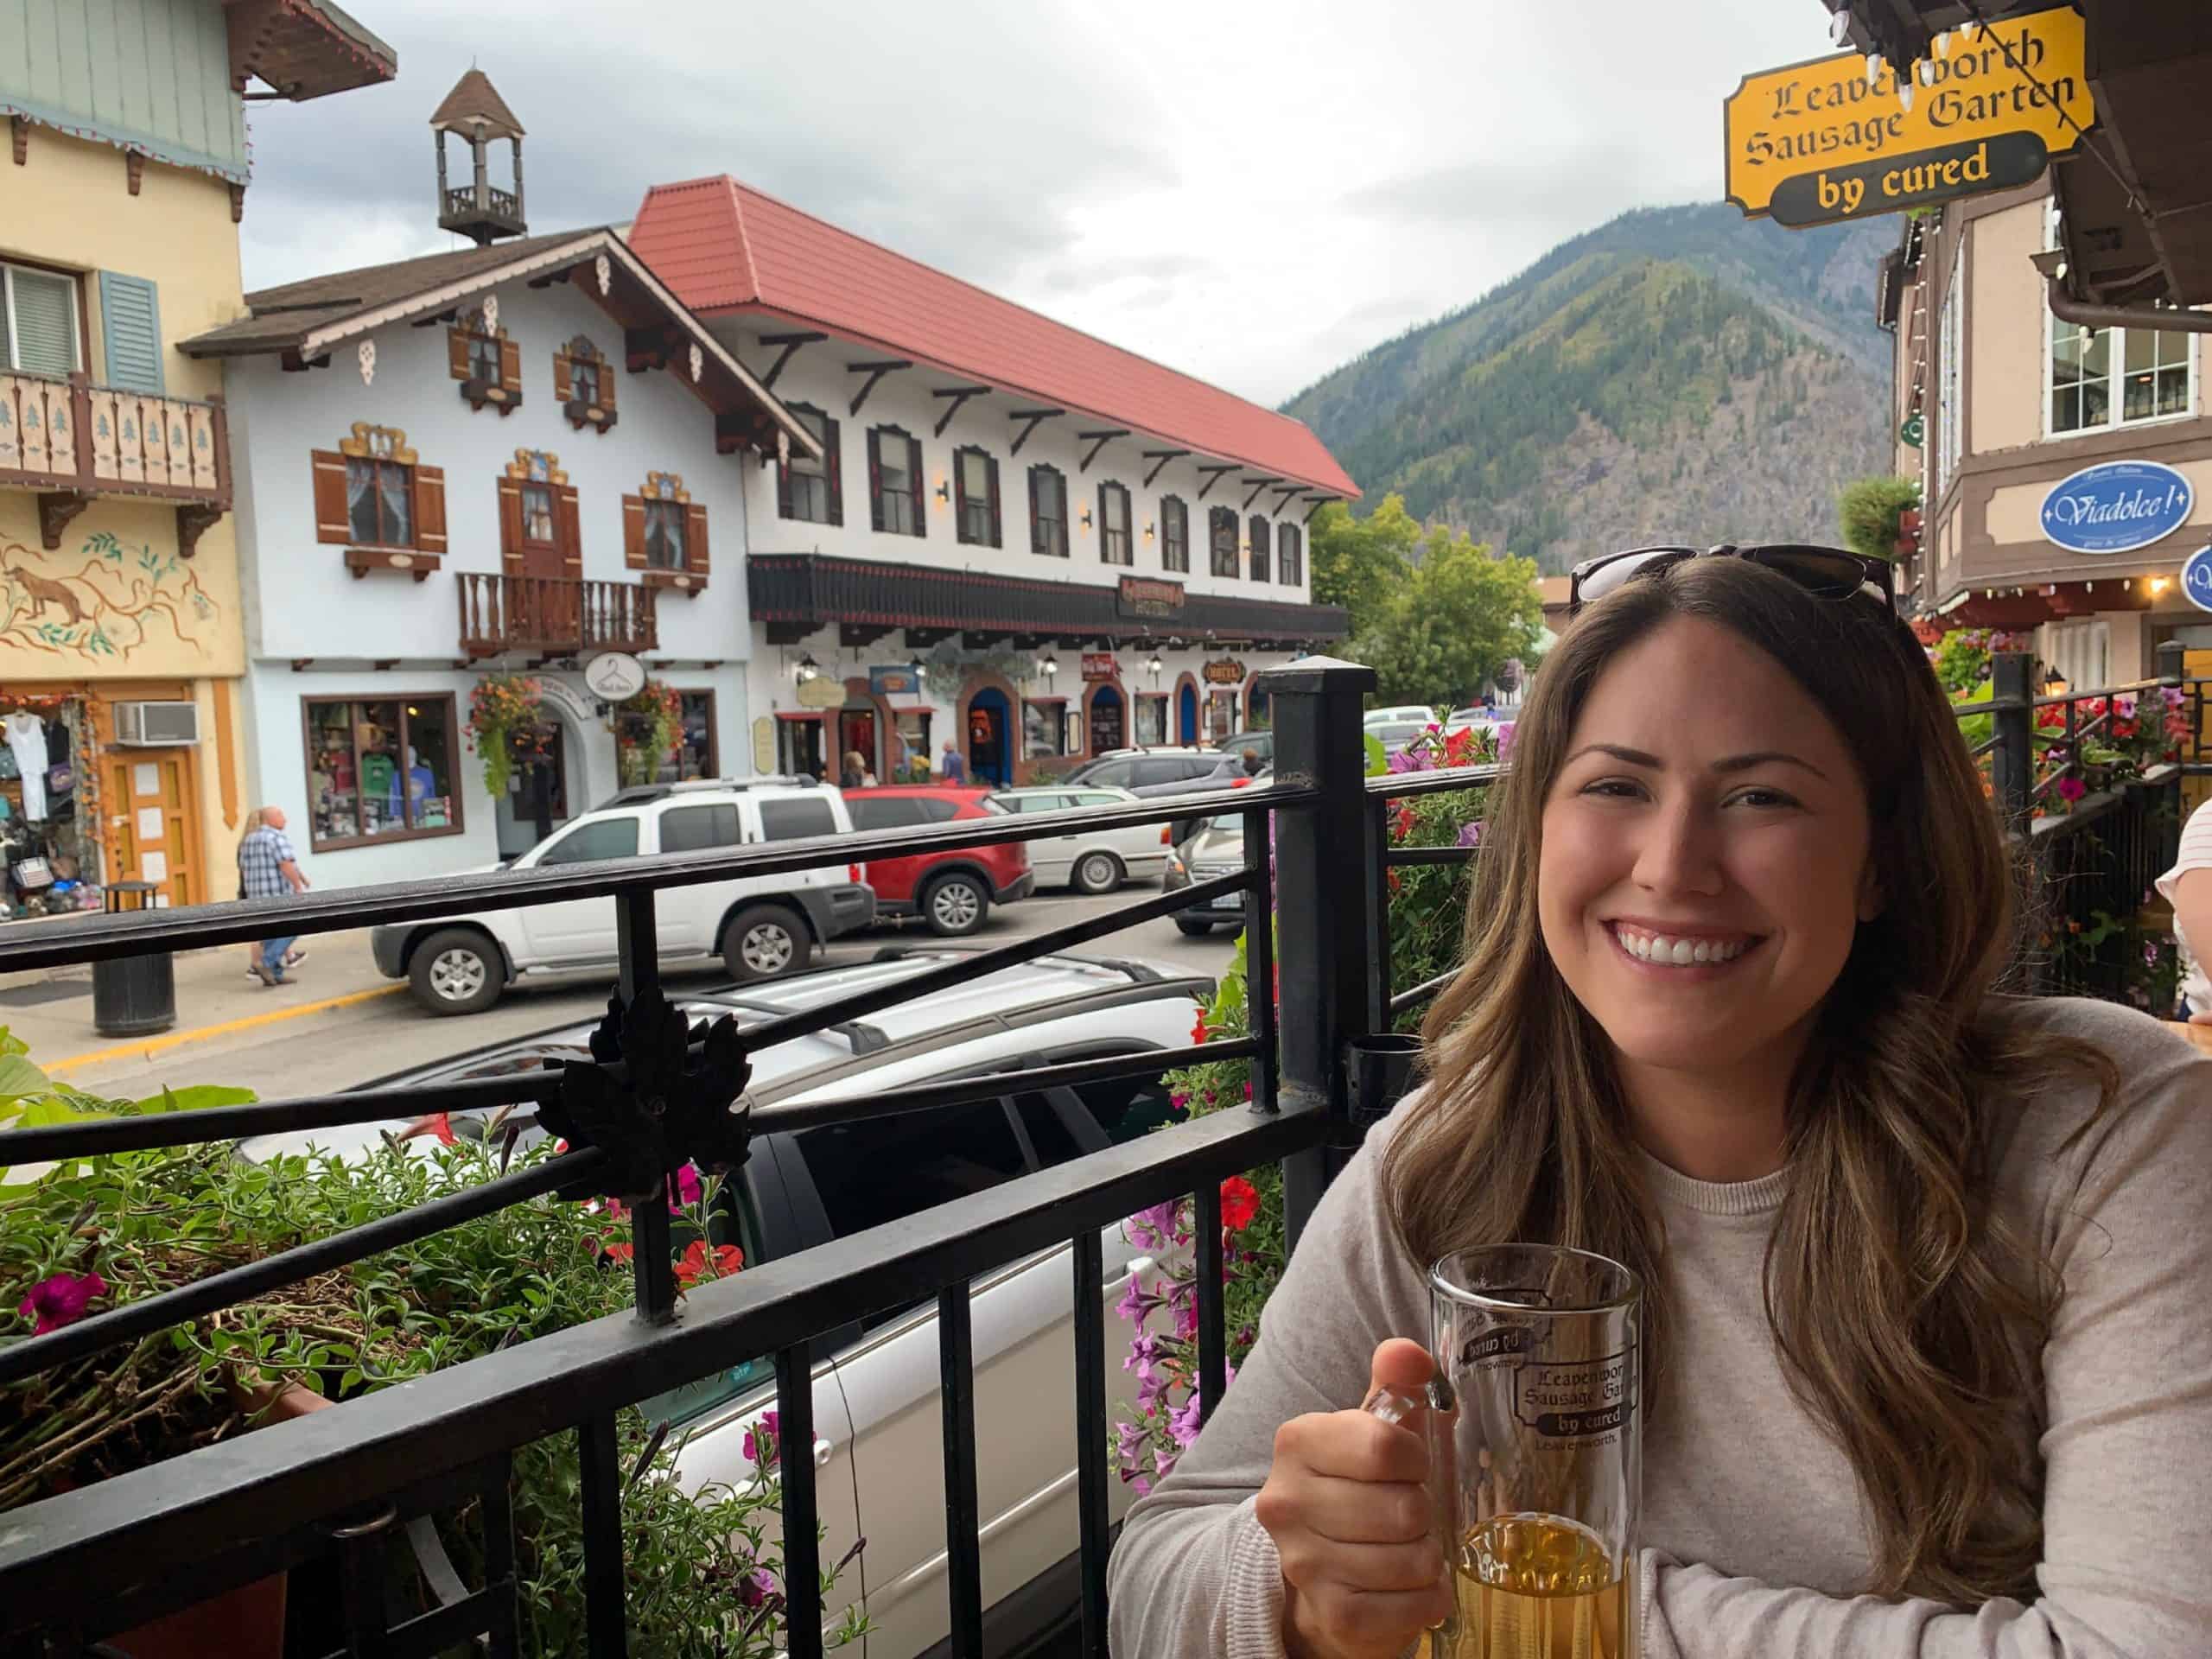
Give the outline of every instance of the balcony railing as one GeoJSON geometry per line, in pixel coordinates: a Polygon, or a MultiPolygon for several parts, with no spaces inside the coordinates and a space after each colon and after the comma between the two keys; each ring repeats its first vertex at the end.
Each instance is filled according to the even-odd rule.
{"type": "Polygon", "coordinates": [[[82,373],[64,378],[0,371],[0,487],[41,491],[42,529],[48,547],[59,546],[60,529],[93,496],[120,495],[173,500],[181,505],[180,529],[188,543],[232,503],[232,483],[226,411],[219,399],[200,401],[93,386],[82,373]]]}
{"type": "Polygon", "coordinates": [[[472,658],[518,652],[556,656],[596,651],[645,652],[658,647],[655,590],[638,584],[562,578],[461,573],[457,576],[461,650],[472,658]]]}
{"type": "MultiPolygon", "coordinates": [[[[983,1643],[969,1282],[1006,1262],[1071,1244],[1082,1634],[1086,1655],[1104,1655],[1109,1510],[1101,1229],[1185,1193],[1194,1203],[1201,1416],[1223,1395],[1226,1358],[1219,1183],[1230,1174],[1281,1160],[1292,1243],[1362,1125],[1352,1116],[1348,1055],[1440,988],[1436,980],[1392,996],[1383,906],[1390,867],[1479,857],[1472,848],[1390,849],[1389,801],[1495,780],[1497,767],[1365,778],[1360,705],[1372,671],[1317,658],[1270,675],[1279,782],[1114,807],[918,828],[866,837],[871,860],[1230,813],[1245,824],[1243,869],[741,1030],[736,1042],[749,1055],[1233,893],[1246,908],[1249,1037],[803,1103],[735,1107],[744,1067],[696,1039],[690,1052],[727,1080],[705,1122],[720,1140],[817,1128],[1236,1058],[1252,1062],[1252,1109],[1204,1116],[690,1291],[677,1320],[663,1174],[692,1156],[647,1056],[465,1081],[0,1132],[0,1165],[16,1166],[505,1104],[560,1103],[574,1074],[626,1128],[467,1191],[0,1347],[0,1386],[42,1375],[554,1191],[593,1191],[632,1203],[633,1308],[10,1512],[0,1531],[0,1651],[85,1655],[111,1634],[308,1560],[340,1556],[348,1652],[426,1655],[480,1639],[494,1656],[513,1653],[517,1596],[506,1495],[513,1453],[537,1439],[574,1433],[580,1458],[587,1650],[595,1659],[627,1652],[618,1412],[756,1357],[774,1360],[781,1444],[812,1443],[814,1339],[922,1296],[937,1298],[952,1652],[981,1656],[983,1643]],[[446,1582],[434,1608],[386,1630],[385,1554],[414,1519],[467,1508],[485,1517],[485,1583],[446,1582]],[[614,1179],[617,1162],[651,1135],[658,1151],[647,1175],[614,1179]],[[1341,874],[1351,849],[1363,849],[1357,880],[1341,874]]],[[[848,864],[853,838],[831,838],[304,894],[284,901],[143,912],[0,930],[0,972],[612,895],[618,905],[620,1002],[658,988],[655,906],[703,883],[848,864]]],[[[781,1462],[785,1643],[792,1659],[823,1652],[814,1461],[801,1455],[781,1462]]],[[[2032,704],[2016,690],[2017,658],[1994,697],[1999,807],[2023,823],[2032,783],[2016,769],[2032,704]]],[[[2204,685],[2187,688],[2201,733],[2204,685]]]]}
{"type": "Polygon", "coordinates": [[[514,193],[487,185],[480,194],[474,185],[448,188],[445,198],[447,218],[463,219],[487,213],[493,216],[520,222],[521,212],[519,199],[514,193]]]}

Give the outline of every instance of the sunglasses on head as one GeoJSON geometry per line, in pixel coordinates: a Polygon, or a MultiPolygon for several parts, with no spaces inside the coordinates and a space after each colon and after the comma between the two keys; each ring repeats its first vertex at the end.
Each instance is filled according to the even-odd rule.
{"type": "Polygon", "coordinates": [[[1636,579],[1698,556],[1738,557],[1763,566],[1787,578],[1818,598],[1843,600],[1871,591],[1893,614],[1896,608],[1893,569],[1888,562],[1837,549],[1804,544],[1723,544],[1707,549],[1669,545],[1622,550],[1586,560],[1572,569],[1568,613],[1571,618],[1585,604],[1601,599],[1636,579]]]}

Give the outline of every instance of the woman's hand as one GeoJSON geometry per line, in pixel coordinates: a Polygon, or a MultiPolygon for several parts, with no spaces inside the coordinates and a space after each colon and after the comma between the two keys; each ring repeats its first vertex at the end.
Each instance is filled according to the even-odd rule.
{"type": "MultiPolygon", "coordinates": [[[[1452,1609],[1452,1597],[1424,1482],[1429,1460],[1424,1420],[1397,1427],[1357,1408],[1294,1418],[1277,1432],[1269,1475],[1256,1497],[1256,1516],[1275,1541],[1285,1585],[1284,1641],[1291,1659],[1395,1659],[1416,1636],[1441,1621],[1452,1609]]],[[[1418,1343],[1395,1338],[1378,1345],[1370,1365],[1373,1385],[1418,1398],[1433,1371],[1433,1361],[1418,1343]]]]}

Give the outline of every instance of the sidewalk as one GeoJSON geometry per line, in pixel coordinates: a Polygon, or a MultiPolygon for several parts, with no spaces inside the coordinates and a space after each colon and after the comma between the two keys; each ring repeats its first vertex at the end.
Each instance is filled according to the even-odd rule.
{"type": "Polygon", "coordinates": [[[367,929],[302,938],[309,958],[274,988],[246,976],[244,944],[181,953],[174,958],[177,1018],[168,1032],[132,1038],[104,1038],[93,1027],[92,970],[90,964],[0,976],[0,1023],[29,1046],[31,1060],[54,1077],[63,1077],[217,1039],[405,990],[404,982],[379,976],[369,952],[367,929]]]}

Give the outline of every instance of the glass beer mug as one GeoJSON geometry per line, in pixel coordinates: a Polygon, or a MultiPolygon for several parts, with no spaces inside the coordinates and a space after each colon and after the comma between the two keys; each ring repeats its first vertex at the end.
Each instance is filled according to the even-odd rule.
{"type": "Polygon", "coordinates": [[[1641,1472],[1638,1322],[1642,1283],[1630,1269],[1593,1253],[1548,1246],[1507,1244],[1459,1252],[1431,1268],[1432,1351],[1439,1369],[1423,1402],[1378,1389],[1365,1408],[1395,1423],[1425,1404],[1430,1450],[1429,1486],[1456,1592],[1455,1611],[1431,1634],[1430,1659],[1636,1659],[1637,1600],[1635,1572],[1641,1472]]]}

